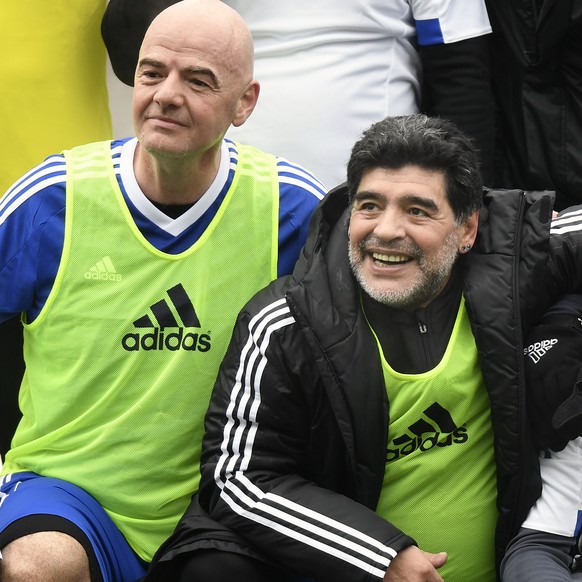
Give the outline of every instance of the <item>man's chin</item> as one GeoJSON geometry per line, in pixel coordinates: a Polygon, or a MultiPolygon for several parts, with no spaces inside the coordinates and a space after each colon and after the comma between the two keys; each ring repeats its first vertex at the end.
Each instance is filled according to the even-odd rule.
{"type": "Polygon", "coordinates": [[[412,302],[409,294],[407,293],[386,292],[386,291],[368,287],[367,289],[363,287],[364,291],[373,299],[378,302],[389,307],[408,310],[409,309],[415,309],[417,306],[412,302]]]}
{"type": "Polygon", "coordinates": [[[183,149],[176,148],[175,143],[166,143],[166,141],[158,140],[145,140],[140,142],[144,150],[149,154],[154,157],[162,159],[181,159],[186,157],[188,152],[183,149]]]}
{"type": "Polygon", "coordinates": [[[357,277],[359,283],[363,290],[374,300],[391,307],[400,308],[407,308],[410,301],[415,295],[414,290],[407,286],[381,283],[360,273],[360,276],[357,277]]]}
{"type": "Polygon", "coordinates": [[[405,297],[412,293],[415,282],[414,277],[397,275],[387,272],[384,274],[379,274],[376,272],[372,274],[364,270],[361,274],[361,283],[365,283],[366,287],[372,290],[377,294],[390,298],[392,297],[396,299],[400,297],[405,297]]]}

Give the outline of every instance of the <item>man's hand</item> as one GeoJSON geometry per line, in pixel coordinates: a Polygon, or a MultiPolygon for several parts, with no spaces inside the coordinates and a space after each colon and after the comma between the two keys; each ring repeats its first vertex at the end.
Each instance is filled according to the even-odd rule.
{"type": "Polygon", "coordinates": [[[400,552],[392,561],[383,580],[386,582],[443,582],[443,578],[437,573],[436,569],[444,565],[447,560],[448,556],[444,551],[437,554],[432,554],[421,550],[415,546],[411,546],[400,552]]]}

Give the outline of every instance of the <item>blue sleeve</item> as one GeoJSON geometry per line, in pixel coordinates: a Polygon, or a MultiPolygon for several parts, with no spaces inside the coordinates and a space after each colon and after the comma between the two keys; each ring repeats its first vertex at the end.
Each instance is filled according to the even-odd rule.
{"type": "Polygon", "coordinates": [[[16,183],[0,200],[0,322],[25,311],[28,321],[33,320],[41,310],[52,287],[61,257],[64,237],[65,191],[65,166],[63,156],[51,156],[16,183]]]}
{"type": "Polygon", "coordinates": [[[455,43],[460,41],[478,37],[491,33],[491,27],[486,6],[485,0],[408,0],[416,26],[417,36],[417,41],[420,46],[428,46],[455,43]]]}
{"type": "Polygon", "coordinates": [[[416,20],[417,37],[419,45],[423,46],[430,45],[444,44],[444,35],[440,24],[440,20],[436,18],[431,19],[421,20],[416,20]]]}
{"type": "Polygon", "coordinates": [[[277,164],[279,176],[280,199],[279,216],[279,244],[278,277],[291,274],[306,239],[310,218],[316,206],[323,198],[326,192],[322,184],[308,171],[283,159],[278,159],[277,164]]]}

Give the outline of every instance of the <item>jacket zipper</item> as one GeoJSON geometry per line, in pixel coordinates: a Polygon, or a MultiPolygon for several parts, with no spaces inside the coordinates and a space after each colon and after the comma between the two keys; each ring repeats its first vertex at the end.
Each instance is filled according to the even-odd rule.
{"type": "Polygon", "coordinates": [[[525,376],[524,363],[523,358],[519,356],[523,353],[523,341],[521,335],[522,324],[519,301],[520,295],[518,276],[522,233],[521,231],[523,223],[525,203],[525,192],[523,192],[519,202],[518,216],[519,223],[516,229],[515,248],[513,270],[514,312],[517,324],[516,327],[517,332],[515,340],[516,344],[516,359],[518,374],[518,404],[517,408],[519,432],[519,444],[520,456],[519,454],[518,481],[517,486],[514,490],[514,496],[511,507],[514,508],[510,530],[515,532],[521,524],[516,523],[517,516],[518,500],[523,488],[524,478],[524,473],[525,437],[525,376]]]}
{"type": "Polygon", "coordinates": [[[434,365],[432,352],[430,339],[428,336],[428,328],[426,323],[424,319],[421,314],[417,312],[415,316],[416,316],[416,321],[417,327],[420,335],[420,339],[424,356],[424,367],[427,369],[432,369],[434,365]]]}

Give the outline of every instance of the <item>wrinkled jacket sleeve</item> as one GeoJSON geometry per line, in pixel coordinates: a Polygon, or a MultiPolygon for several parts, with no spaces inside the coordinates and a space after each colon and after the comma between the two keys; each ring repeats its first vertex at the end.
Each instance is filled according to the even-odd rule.
{"type": "Polygon", "coordinates": [[[227,354],[219,374],[206,419],[206,434],[203,448],[200,504],[211,516],[244,537],[270,557],[293,570],[323,582],[327,580],[366,581],[382,579],[395,553],[415,542],[359,502],[313,481],[310,465],[327,462],[324,454],[314,460],[309,451],[314,428],[325,406],[319,379],[310,362],[308,349],[283,297],[240,316],[227,354]]]}

